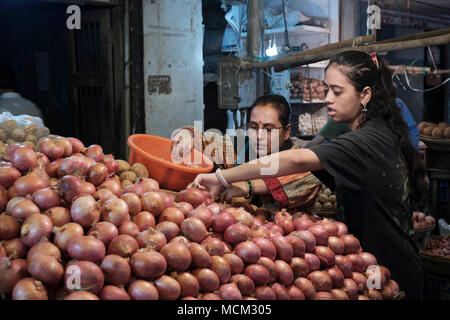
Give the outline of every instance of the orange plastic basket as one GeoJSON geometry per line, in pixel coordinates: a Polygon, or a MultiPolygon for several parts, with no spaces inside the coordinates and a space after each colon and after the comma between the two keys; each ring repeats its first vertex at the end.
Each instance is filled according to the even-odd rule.
{"type": "Polygon", "coordinates": [[[149,172],[149,177],[158,181],[161,188],[176,191],[184,190],[190,182],[191,183],[199,173],[207,173],[213,171],[213,164],[211,160],[196,150],[191,153],[190,158],[195,160],[195,152],[197,157],[201,156],[202,164],[202,168],[193,168],[182,165],[178,165],[170,161],[171,157],[171,152],[172,140],[161,137],[145,134],[137,134],[129,136],[127,142],[130,148],[129,161],[130,165],[139,162],[146,166],[149,172]]]}

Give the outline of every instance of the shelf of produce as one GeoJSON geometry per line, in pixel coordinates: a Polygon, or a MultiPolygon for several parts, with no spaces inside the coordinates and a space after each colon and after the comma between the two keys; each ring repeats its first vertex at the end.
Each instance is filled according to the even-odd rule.
{"type": "MultiPolygon", "coordinates": [[[[288,31],[290,35],[312,34],[319,33],[325,34],[329,34],[330,30],[329,29],[317,26],[301,25],[297,25],[299,26],[293,26],[288,28],[288,31]]],[[[265,29],[264,32],[267,35],[274,34],[282,34],[286,31],[285,30],[284,28],[276,28],[272,29],[265,29]]],[[[244,32],[240,34],[242,38],[246,38],[248,33],[244,32]]]]}
{"type": "Polygon", "coordinates": [[[443,277],[450,278],[450,255],[448,255],[448,245],[450,238],[449,236],[436,236],[428,240],[423,246],[420,254],[422,259],[425,272],[439,276],[443,277]],[[438,250],[439,254],[436,254],[435,251],[430,250],[438,250]],[[440,255],[443,251],[445,255],[440,255]],[[447,250],[447,253],[444,251],[447,250]]]}

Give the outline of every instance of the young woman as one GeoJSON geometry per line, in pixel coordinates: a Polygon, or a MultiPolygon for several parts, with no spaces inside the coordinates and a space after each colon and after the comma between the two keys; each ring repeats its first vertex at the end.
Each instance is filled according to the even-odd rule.
{"type": "MultiPolygon", "coordinates": [[[[235,155],[233,146],[224,142],[232,140],[221,137],[210,138],[207,132],[203,134],[196,132],[198,136],[202,136],[202,143],[198,145],[204,150],[212,143],[224,143],[224,156],[215,152],[211,160],[221,169],[237,166],[250,160],[282,151],[298,148],[292,141],[290,137],[290,118],[291,112],[290,105],[282,95],[266,95],[256,99],[249,110],[248,135],[248,141],[239,155],[235,155]],[[233,155],[225,153],[232,151],[233,155]],[[226,162],[227,158],[233,162],[226,162]]],[[[221,195],[221,200],[230,201],[234,198],[247,198],[252,203],[273,213],[277,212],[282,208],[286,208],[290,211],[309,211],[312,207],[322,184],[319,179],[310,172],[302,172],[282,177],[278,177],[239,181],[235,183],[221,195]]],[[[185,127],[174,132],[173,142],[181,143],[178,149],[183,150],[192,148],[195,129],[191,127],[185,127]]]]}
{"type": "Polygon", "coordinates": [[[392,278],[396,280],[409,299],[421,299],[423,286],[423,271],[418,249],[412,239],[412,209],[414,202],[422,199],[425,190],[424,181],[424,171],[417,152],[411,144],[406,125],[395,102],[387,93],[378,67],[368,54],[358,51],[347,51],[331,58],[325,74],[326,96],[329,116],[336,122],[347,123],[352,131],[341,135],[332,141],[306,149],[292,149],[259,159],[232,169],[197,176],[192,186],[207,187],[213,196],[217,195],[233,182],[261,178],[262,169],[272,162],[278,161],[279,169],[277,173],[269,176],[282,176],[297,172],[312,171],[321,176],[326,184],[335,189],[338,206],[338,219],[347,224],[350,233],[354,234],[361,242],[363,250],[373,253],[377,257],[379,265],[385,265],[391,270],[392,278]]]}

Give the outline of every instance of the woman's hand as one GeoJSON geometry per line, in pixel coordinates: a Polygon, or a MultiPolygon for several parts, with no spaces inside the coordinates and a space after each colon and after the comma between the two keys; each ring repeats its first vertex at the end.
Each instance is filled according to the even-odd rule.
{"type": "Polygon", "coordinates": [[[197,187],[195,188],[205,189],[209,191],[211,199],[216,199],[220,192],[224,190],[225,188],[222,184],[217,177],[215,173],[211,173],[209,174],[199,174],[195,179],[188,187],[188,188],[197,187]]]}
{"type": "Polygon", "coordinates": [[[227,202],[231,202],[232,198],[237,197],[245,197],[249,194],[249,190],[247,182],[236,182],[238,183],[233,183],[231,188],[223,190],[219,195],[219,198],[220,202],[226,201],[227,202]]]}

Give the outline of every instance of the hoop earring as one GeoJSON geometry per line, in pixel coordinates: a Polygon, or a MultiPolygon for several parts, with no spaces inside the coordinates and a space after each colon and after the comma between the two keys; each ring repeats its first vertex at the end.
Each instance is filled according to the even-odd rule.
{"type": "Polygon", "coordinates": [[[368,104],[362,103],[361,103],[363,107],[362,111],[363,113],[367,113],[368,109],[367,111],[366,105],[368,104]]]}

